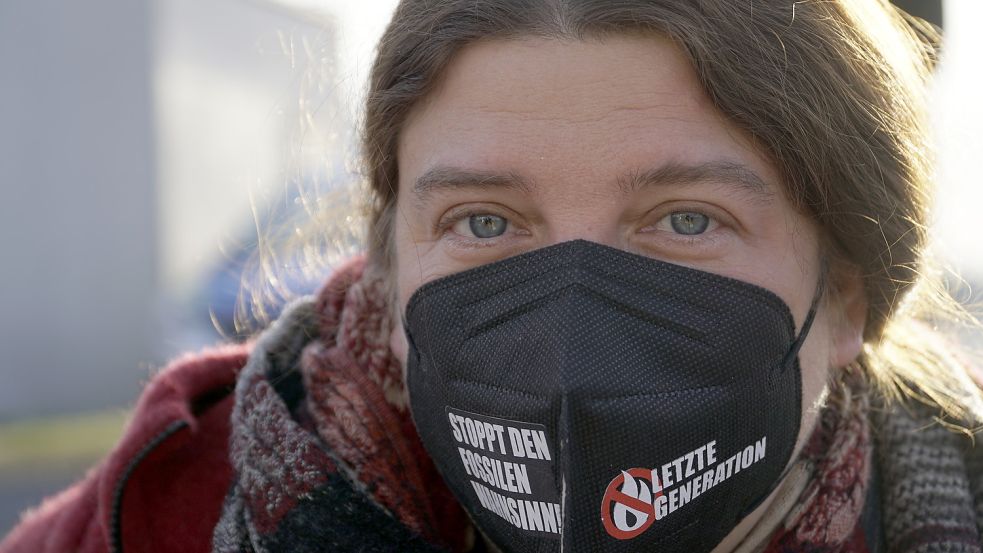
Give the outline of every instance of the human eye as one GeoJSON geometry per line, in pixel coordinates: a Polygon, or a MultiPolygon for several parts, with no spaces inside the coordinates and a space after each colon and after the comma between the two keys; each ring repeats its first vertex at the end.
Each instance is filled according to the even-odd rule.
{"type": "Polygon", "coordinates": [[[686,202],[681,205],[665,205],[653,212],[648,225],[641,228],[639,237],[644,248],[670,259],[690,259],[712,257],[724,251],[732,239],[736,237],[740,226],[736,219],[725,210],[702,202],[686,202]]]}
{"type": "Polygon", "coordinates": [[[655,225],[655,230],[663,232],[669,232],[683,236],[698,236],[716,230],[719,226],[718,221],[709,215],[698,211],[683,210],[681,211],[674,211],[661,218],[655,225]]]}
{"type": "Polygon", "coordinates": [[[442,237],[457,246],[464,247],[485,247],[500,244],[524,233],[514,223],[514,218],[505,210],[487,206],[464,206],[460,208],[451,210],[441,217],[437,225],[437,230],[442,237]]]}
{"type": "Polygon", "coordinates": [[[452,230],[458,234],[481,239],[488,239],[502,236],[508,228],[510,222],[507,218],[491,213],[474,213],[460,219],[453,225],[452,230]]]}

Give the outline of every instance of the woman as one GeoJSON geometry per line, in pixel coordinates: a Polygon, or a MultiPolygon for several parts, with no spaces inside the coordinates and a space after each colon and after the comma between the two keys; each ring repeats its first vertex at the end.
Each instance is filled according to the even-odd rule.
{"type": "Polygon", "coordinates": [[[942,312],[917,308],[936,299],[924,255],[930,185],[922,97],[934,50],[931,30],[899,15],[885,1],[840,2],[403,0],[380,44],[363,124],[365,159],[373,203],[367,255],[338,270],[315,298],[297,300],[255,343],[178,360],[147,386],[119,448],[77,485],[32,512],[0,547],[0,551],[648,551],[980,551],[980,452],[954,428],[973,426],[980,411],[980,389],[928,324],[942,312]]]}

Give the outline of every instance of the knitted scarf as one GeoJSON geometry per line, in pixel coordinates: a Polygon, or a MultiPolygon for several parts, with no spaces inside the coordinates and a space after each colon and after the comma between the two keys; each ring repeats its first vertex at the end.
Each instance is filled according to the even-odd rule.
{"type": "MultiPolygon", "coordinates": [[[[316,297],[297,300],[258,339],[237,383],[229,451],[235,475],[212,539],[215,552],[398,551],[419,552],[484,550],[470,521],[443,482],[417,436],[407,407],[401,368],[389,349],[389,313],[381,283],[363,275],[364,260],[359,257],[337,271],[316,297]]],[[[863,380],[854,376],[834,381],[816,427],[777,495],[737,550],[778,552],[897,551],[981,552],[979,526],[983,521],[983,457],[956,434],[931,422],[928,412],[873,409],[863,380]]]]}

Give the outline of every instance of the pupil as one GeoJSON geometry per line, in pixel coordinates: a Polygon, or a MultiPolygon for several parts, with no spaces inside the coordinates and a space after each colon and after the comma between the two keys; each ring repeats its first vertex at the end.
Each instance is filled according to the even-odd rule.
{"type": "Polygon", "coordinates": [[[499,236],[503,234],[507,227],[507,222],[504,218],[493,215],[474,215],[469,218],[469,225],[471,230],[476,237],[483,238],[490,238],[499,236]]]}
{"type": "Polygon", "coordinates": [[[709,225],[709,218],[705,215],[694,212],[677,212],[671,214],[671,225],[674,231],[680,234],[687,235],[695,235],[703,233],[709,225]]]}

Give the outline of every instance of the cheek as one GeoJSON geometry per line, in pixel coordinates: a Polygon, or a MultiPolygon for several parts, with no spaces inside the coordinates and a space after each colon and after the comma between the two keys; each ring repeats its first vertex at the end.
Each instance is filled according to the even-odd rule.
{"type": "Polygon", "coordinates": [[[424,283],[458,271],[463,268],[451,266],[442,254],[435,241],[421,235],[407,224],[407,219],[419,219],[421,215],[399,202],[397,206],[397,219],[394,224],[393,239],[393,256],[398,308],[404,310],[412,294],[424,283]]]}
{"type": "Polygon", "coordinates": [[[412,240],[408,239],[409,231],[405,227],[405,223],[398,217],[395,225],[393,258],[395,273],[395,283],[397,306],[397,314],[405,309],[405,305],[412,293],[419,284],[415,281],[419,279],[419,271],[411,271],[407,269],[413,265],[412,260],[417,257],[416,249],[412,240]]]}
{"type": "Polygon", "coordinates": [[[802,409],[799,434],[795,450],[793,454],[793,460],[811,434],[818,420],[818,416],[825,402],[830,373],[831,338],[828,320],[825,314],[825,310],[821,310],[817,315],[813,325],[800,352],[800,361],[802,380],[802,409]]]}
{"type": "Polygon", "coordinates": [[[395,305],[391,307],[392,329],[389,339],[389,345],[393,355],[398,361],[403,370],[404,382],[408,347],[402,317],[409,299],[416,290],[422,285],[424,278],[418,262],[414,244],[406,238],[406,230],[397,228],[394,241],[393,262],[395,272],[393,284],[395,291],[395,305]],[[417,266],[416,270],[410,269],[417,266]]]}

